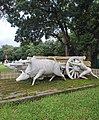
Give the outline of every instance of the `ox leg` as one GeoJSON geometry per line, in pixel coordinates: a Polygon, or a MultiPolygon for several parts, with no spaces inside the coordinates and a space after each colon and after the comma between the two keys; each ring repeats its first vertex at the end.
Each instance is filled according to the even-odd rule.
{"type": "Polygon", "coordinates": [[[50,79],[49,81],[53,81],[52,80],[55,76],[54,74],[50,79]]]}
{"type": "Polygon", "coordinates": [[[41,69],[33,79],[32,86],[34,85],[36,79],[43,75],[44,71],[42,70],[41,69]]]}
{"type": "Polygon", "coordinates": [[[62,76],[65,81],[66,81],[66,79],[64,75],[64,74],[61,73],[61,78],[62,76]]]}
{"type": "Polygon", "coordinates": [[[66,82],[66,79],[64,75],[63,73],[62,75],[61,71],[59,74],[53,73],[56,75],[62,77],[66,82]]]}

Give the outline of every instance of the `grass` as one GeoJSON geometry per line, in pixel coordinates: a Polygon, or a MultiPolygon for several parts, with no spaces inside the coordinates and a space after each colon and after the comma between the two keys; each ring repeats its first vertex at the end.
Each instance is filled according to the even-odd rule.
{"type": "Polygon", "coordinates": [[[67,94],[63,94],[52,96],[47,97],[37,101],[30,101],[19,104],[11,104],[1,105],[0,108],[0,120],[99,120],[99,87],[96,88],[80,91],[67,94]]]}
{"type": "MultiPolygon", "coordinates": [[[[5,99],[10,96],[15,94],[15,98],[18,98],[23,96],[34,95],[38,93],[36,92],[39,92],[49,90],[55,90],[53,89],[62,90],[66,90],[71,87],[74,88],[83,86],[93,84],[99,84],[99,80],[94,78],[95,77],[89,76],[88,77],[89,79],[88,80],[80,79],[75,80],[71,80],[67,78],[67,79],[65,82],[61,77],[57,77],[50,82],[49,81],[50,78],[46,78],[43,80],[36,80],[35,84],[36,85],[32,86],[31,87],[32,79],[27,80],[18,82],[17,83],[15,79],[10,79],[4,80],[6,79],[0,80],[0,97],[1,99],[5,99]],[[21,95],[17,94],[19,93],[24,93],[21,95]]],[[[0,70],[2,67],[2,71],[5,71],[6,74],[8,69],[9,71],[9,69],[2,65],[0,65],[0,70]]]]}
{"type": "Polygon", "coordinates": [[[2,71],[11,70],[9,68],[4,66],[3,64],[0,64],[0,71],[2,71]]]}
{"type": "Polygon", "coordinates": [[[74,87],[72,88],[80,87],[86,85],[95,84],[99,84],[99,80],[97,79],[95,79],[91,78],[87,80],[80,79],[76,80],[72,80],[68,79],[65,81],[59,78],[57,78],[50,82],[48,80],[50,79],[48,78],[45,79],[41,81],[40,79],[40,81],[38,80],[36,81],[34,86],[31,85],[32,81],[32,79],[31,79],[24,81],[16,82],[15,79],[7,80],[1,80],[0,83],[0,89],[2,92],[3,98],[7,97],[8,96],[15,92],[18,93],[26,93],[26,95],[30,95],[31,94],[29,93],[33,93],[31,95],[35,94],[33,95],[35,95],[36,92],[39,92],[47,90],[52,90],[56,89],[61,90],[67,90],[67,88],[74,87]]]}

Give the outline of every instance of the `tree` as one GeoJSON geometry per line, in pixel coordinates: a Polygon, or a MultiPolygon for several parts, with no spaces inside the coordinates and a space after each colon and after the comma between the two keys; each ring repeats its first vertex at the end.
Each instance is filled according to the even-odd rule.
{"type": "MultiPolygon", "coordinates": [[[[97,43],[98,43],[99,35],[99,18],[99,4],[98,0],[42,0],[8,0],[0,0],[4,2],[4,4],[1,4],[1,10],[8,15],[7,17],[9,22],[13,25],[12,26],[18,26],[17,35],[15,39],[17,41],[21,41],[21,43],[25,43],[26,44],[31,42],[29,41],[32,41],[36,43],[39,43],[40,38],[44,35],[45,35],[47,39],[50,36],[52,36],[58,39],[64,47],[65,49],[65,53],[67,56],[68,52],[68,48],[71,49],[71,42],[70,38],[68,34],[68,27],[71,31],[72,32],[73,31],[79,41],[83,41],[84,45],[86,41],[85,42],[82,38],[82,36],[90,36],[90,44],[87,45],[87,44],[83,46],[89,46],[88,49],[89,52],[91,48],[92,57],[94,52],[98,53],[98,49],[99,47],[97,43]],[[94,42],[94,46],[92,50],[91,47],[93,44],[94,42]],[[85,34],[88,33],[87,35],[85,34]]],[[[79,44],[81,43],[83,42],[79,42],[79,44]]],[[[74,50],[76,49],[74,48],[73,48],[74,50]]]]}
{"type": "Polygon", "coordinates": [[[20,50],[23,50],[24,48],[25,52],[24,51],[25,55],[26,56],[31,56],[29,57],[34,56],[41,56],[39,55],[44,56],[49,56],[60,55],[64,55],[64,50],[63,52],[62,46],[58,41],[48,40],[44,42],[41,42],[37,45],[33,45],[35,44],[31,43],[28,45],[21,46],[20,48],[23,48],[20,50]]]}
{"type": "Polygon", "coordinates": [[[68,8],[69,0],[46,0],[33,0],[27,1],[29,0],[23,1],[25,0],[21,0],[13,1],[15,0],[10,0],[6,5],[6,1],[5,3],[2,7],[6,12],[8,16],[8,20],[12,25],[13,26],[18,26],[17,35],[15,39],[17,41],[19,41],[23,43],[28,43],[31,41],[37,41],[37,43],[44,34],[47,37],[52,36],[58,39],[64,46],[65,50],[65,54],[67,55],[68,53],[67,49],[68,49],[69,44],[68,27],[69,17],[69,13],[68,8]],[[57,34],[61,31],[62,35],[62,38],[57,34]],[[28,37],[28,41],[27,39],[28,37]]]}
{"type": "Polygon", "coordinates": [[[1,58],[3,62],[5,59],[12,60],[13,58],[13,53],[14,47],[10,45],[3,45],[1,49],[1,58]]]}
{"type": "Polygon", "coordinates": [[[71,28],[74,33],[75,33],[77,40],[75,41],[77,45],[76,45],[75,49],[79,49],[80,51],[78,52],[82,53],[83,51],[84,55],[86,51],[87,54],[86,54],[89,60],[91,60],[92,64],[96,60],[99,53],[99,33],[98,35],[99,31],[99,1],[97,0],[84,0],[81,2],[82,1],[77,1],[75,0],[76,5],[75,3],[76,8],[75,6],[74,8],[74,5],[71,5],[70,7],[71,11],[75,11],[78,12],[74,15],[75,16],[71,18],[71,28]]]}
{"type": "Polygon", "coordinates": [[[3,51],[1,47],[0,49],[0,63],[2,61],[3,63],[3,51]]]}

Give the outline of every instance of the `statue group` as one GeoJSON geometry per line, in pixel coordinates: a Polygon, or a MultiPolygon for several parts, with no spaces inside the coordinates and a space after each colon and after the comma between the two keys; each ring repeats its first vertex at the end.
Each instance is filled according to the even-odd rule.
{"type": "Polygon", "coordinates": [[[69,77],[71,79],[79,79],[77,78],[89,79],[85,76],[88,74],[90,74],[98,79],[98,75],[97,77],[92,71],[92,69],[84,64],[83,60],[79,59],[81,58],[77,56],[71,57],[68,59],[67,63],[64,63],[64,66],[63,63],[59,62],[54,58],[55,59],[48,59],[43,57],[42,59],[37,58],[34,56],[32,57],[28,57],[26,60],[22,60],[22,59],[18,61],[16,61],[12,63],[8,63],[4,64],[5,66],[9,67],[9,68],[14,70],[21,71],[21,74],[19,76],[16,80],[17,81],[25,80],[29,78],[32,78],[33,80],[32,85],[34,85],[36,79],[37,79],[45,75],[45,76],[49,75],[53,75],[52,76],[49,81],[51,81],[55,76],[59,76],[63,78],[65,80],[66,80],[65,76],[63,72],[63,71],[67,71],[65,72],[69,77]]]}

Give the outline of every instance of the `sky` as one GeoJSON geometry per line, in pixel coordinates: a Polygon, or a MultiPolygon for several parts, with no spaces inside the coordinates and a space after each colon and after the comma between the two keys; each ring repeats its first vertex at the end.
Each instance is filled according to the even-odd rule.
{"type": "MultiPolygon", "coordinates": [[[[1,18],[3,19],[0,19],[0,47],[1,49],[2,45],[11,45],[15,47],[19,47],[20,45],[20,43],[19,43],[15,41],[14,42],[15,35],[17,28],[13,27],[10,26],[12,25],[8,22],[7,21],[5,18],[1,18]]],[[[44,43],[45,40],[45,36],[44,36],[41,38],[44,43]]]]}
{"type": "Polygon", "coordinates": [[[8,21],[7,23],[7,20],[3,18],[1,19],[0,20],[0,47],[2,47],[2,45],[11,45],[15,47],[16,45],[16,47],[20,46],[20,43],[14,41],[15,35],[17,28],[11,27],[11,25],[8,21]]]}

